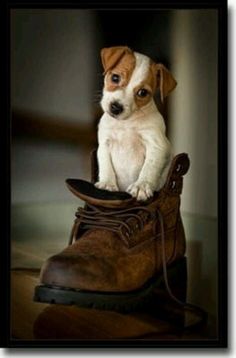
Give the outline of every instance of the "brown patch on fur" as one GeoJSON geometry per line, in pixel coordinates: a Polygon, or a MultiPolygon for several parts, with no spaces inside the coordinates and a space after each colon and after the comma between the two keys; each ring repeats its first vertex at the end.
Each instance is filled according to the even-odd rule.
{"type": "MultiPolygon", "coordinates": [[[[136,64],[136,60],[133,51],[129,48],[125,46],[116,46],[118,47],[103,48],[101,51],[101,57],[105,75],[104,86],[107,91],[114,91],[120,88],[126,87],[130,79],[136,64]],[[112,80],[112,74],[116,74],[120,76],[120,82],[115,84],[112,80]]],[[[156,64],[151,59],[149,71],[147,77],[139,86],[134,89],[135,102],[139,108],[145,106],[150,100],[157,88],[160,88],[161,101],[163,102],[165,97],[169,95],[172,90],[176,87],[177,83],[168,69],[160,63],[156,64]],[[149,92],[147,96],[142,98],[137,95],[138,89],[145,88],[149,92]]]]}
{"type": "Polygon", "coordinates": [[[105,89],[109,91],[113,91],[120,88],[127,86],[132,74],[135,67],[136,61],[135,57],[132,51],[127,47],[114,47],[108,48],[103,49],[101,53],[103,66],[106,74],[105,79],[105,89]],[[114,83],[111,78],[113,74],[119,75],[121,79],[119,83],[114,83]]]}
{"type": "Polygon", "coordinates": [[[160,89],[161,101],[163,102],[165,97],[167,97],[170,93],[176,87],[177,83],[176,81],[168,69],[162,64],[158,64],[151,62],[150,68],[147,77],[139,86],[134,89],[135,100],[136,104],[139,108],[145,106],[149,102],[151,98],[154,94],[158,87],[160,89]],[[146,97],[138,97],[137,92],[142,88],[148,89],[149,93],[146,97]]]}
{"type": "Polygon", "coordinates": [[[146,105],[150,100],[154,94],[156,90],[157,86],[156,69],[156,64],[153,62],[151,62],[148,74],[145,80],[140,83],[140,85],[134,88],[134,94],[136,105],[140,108],[146,105]],[[142,89],[142,88],[146,89],[148,91],[148,95],[145,97],[139,97],[137,94],[140,89],[142,89]]]}
{"type": "Polygon", "coordinates": [[[120,60],[126,53],[132,53],[132,50],[130,49],[126,46],[115,46],[117,47],[103,48],[101,51],[101,58],[104,69],[104,72],[107,73],[107,71],[112,69],[112,68],[116,66],[116,65],[120,60]]]}
{"type": "Polygon", "coordinates": [[[162,64],[156,64],[155,67],[156,67],[157,79],[157,86],[160,88],[161,100],[163,102],[165,97],[169,95],[172,90],[176,87],[177,83],[176,81],[168,69],[162,64]]]}

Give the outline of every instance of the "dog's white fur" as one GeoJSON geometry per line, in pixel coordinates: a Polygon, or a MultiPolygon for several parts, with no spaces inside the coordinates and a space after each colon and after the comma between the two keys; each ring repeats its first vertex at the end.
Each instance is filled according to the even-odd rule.
{"type": "Polygon", "coordinates": [[[138,108],[134,100],[134,96],[133,89],[137,87],[146,77],[150,64],[150,60],[147,56],[134,52],[136,64],[128,85],[124,88],[111,91],[103,90],[103,97],[101,103],[104,113],[100,120],[98,132],[98,148],[99,180],[95,185],[99,188],[114,191],[118,190],[127,192],[141,201],[145,201],[164,185],[172,156],[170,144],[165,134],[165,126],[164,121],[154,102],[153,97],[144,107],[138,108]],[[109,113],[109,104],[117,100],[124,106],[125,110],[119,115],[119,119],[112,117],[109,113]]]}

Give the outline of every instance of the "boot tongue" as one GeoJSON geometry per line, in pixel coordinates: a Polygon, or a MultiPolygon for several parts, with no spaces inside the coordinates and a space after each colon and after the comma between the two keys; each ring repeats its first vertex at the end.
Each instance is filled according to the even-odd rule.
{"type": "Polygon", "coordinates": [[[135,202],[135,198],[134,198],[129,194],[125,192],[112,192],[105,190],[96,188],[93,184],[84,180],[78,179],[67,179],[66,182],[67,186],[72,193],[84,201],[90,204],[104,207],[113,208],[119,207],[120,208],[126,207],[135,202]]]}

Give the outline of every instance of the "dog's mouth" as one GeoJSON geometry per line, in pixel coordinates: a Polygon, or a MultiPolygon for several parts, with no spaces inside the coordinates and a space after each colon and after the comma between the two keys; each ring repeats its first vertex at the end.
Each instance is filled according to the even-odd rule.
{"type": "Polygon", "coordinates": [[[108,111],[110,110],[106,111],[110,116],[117,119],[119,115],[114,114],[110,111],[108,111]]]}
{"type": "Polygon", "coordinates": [[[123,120],[127,120],[128,118],[128,116],[125,116],[124,113],[120,114],[117,115],[109,111],[106,111],[111,117],[121,121],[123,120]]]}
{"type": "Polygon", "coordinates": [[[121,115],[119,114],[115,114],[110,111],[107,111],[108,114],[112,117],[118,120],[123,119],[121,115]]]}

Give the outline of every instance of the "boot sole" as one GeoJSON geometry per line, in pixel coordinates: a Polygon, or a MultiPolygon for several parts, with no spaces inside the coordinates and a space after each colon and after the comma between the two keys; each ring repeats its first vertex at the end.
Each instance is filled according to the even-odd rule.
{"type": "MultiPolygon", "coordinates": [[[[126,312],[139,309],[140,308],[150,304],[150,299],[159,297],[165,302],[167,298],[163,274],[160,275],[149,280],[142,288],[133,291],[123,292],[108,292],[88,291],[63,287],[46,285],[39,285],[35,287],[34,301],[53,304],[76,305],[80,307],[110,310],[114,310],[120,312],[126,312]]],[[[178,299],[185,301],[186,299],[187,275],[187,259],[184,257],[170,265],[167,269],[169,286],[178,299]]]]}

